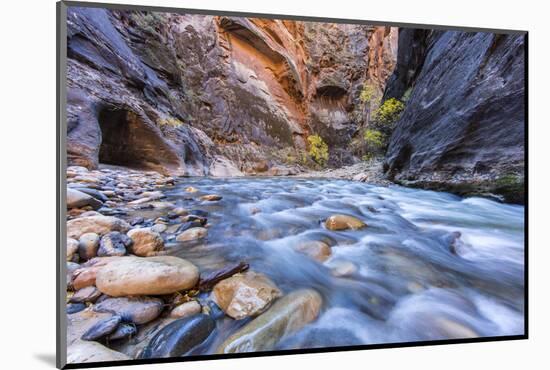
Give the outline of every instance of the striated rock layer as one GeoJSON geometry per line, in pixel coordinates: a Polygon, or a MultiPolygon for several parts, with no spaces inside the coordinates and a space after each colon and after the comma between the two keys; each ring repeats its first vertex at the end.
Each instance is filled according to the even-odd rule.
{"type": "Polygon", "coordinates": [[[399,33],[399,48],[396,68],[386,87],[385,97],[402,98],[406,93],[411,95],[404,111],[396,125],[387,151],[385,169],[392,179],[403,184],[450,191],[461,194],[497,194],[508,202],[523,203],[524,191],[524,126],[525,122],[524,89],[524,36],[499,34],[401,29],[399,33]]]}
{"type": "Polygon", "coordinates": [[[394,66],[396,56],[397,32],[396,28],[247,18],[125,11],[70,7],[68,13],[68,139],[68,164],[96,168],[100,162],[175,174],[229,176],[263,172],[287,160],[306,148],[307,135],[319,133],[329,145],[332,153],[331,164],[338,165],[354,161],[346,149],[350,140],[364,124],[363,105],[358,98],[364,83],[369,82],[381,91],[394,66]]]}

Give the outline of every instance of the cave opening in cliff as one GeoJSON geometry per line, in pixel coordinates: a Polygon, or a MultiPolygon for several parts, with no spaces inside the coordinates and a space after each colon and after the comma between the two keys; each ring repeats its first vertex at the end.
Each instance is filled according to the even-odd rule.
{"type": "Polygon", "coordinates": [[[132,127],[135,126],[132,121],[137,119],[135,114],[124,109],[106,108],[100,111],[98,118],[99,125],[101,130],[101,144],[99,150],[99,162],[105,164],[117,165],[138,168],[146,167],[142,156],[139,152],[139,147],[135,137],[132,127]]]}

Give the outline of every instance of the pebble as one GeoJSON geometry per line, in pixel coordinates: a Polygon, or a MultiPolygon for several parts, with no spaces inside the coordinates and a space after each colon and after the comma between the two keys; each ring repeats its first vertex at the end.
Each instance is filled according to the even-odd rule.
{"type": "Polygon", "coordinates": [[[194,227],[192,228],[187,230],[177,236],[176,239],[179,242],[183,242],[196,240],[204,238],[207,236],[208,231],[206,228],[200,227],[194,227]]]}
{"type": "Polygon", "coordinates": [[[196,301],[192,300],[194,301],[189,301],[181,304],[172,309],[170,313],[170,317],[175,318],[182,318],[190,316],[196,314],[200,313],[202,309],[200,304],[196,301]]]}
{"type": "Polygon", "coordinates": [[[336,230],[336,231],[340,230],[353,229],[353,230],[360,229],[367,226],[364,222],[355,217],[347,215],[337,214],[331,216],[325,221],[325,225],[327,229],[332,230],[336,230]]]}
{"type": "Polygon", "coordinates": [[[100,246],[97,253],[99,257],[123,256],[127,254],[127,249],[132,245],[132,239],[126,235],[117,231],[108,233],[101,238],[100,242],[100,246]]]}
{"type": "Polygon", "coordinates": [[[79,240],[78,247],[78,252],[81,260],[86,261],[93,258],[97,256],[98,248],[99,248],[100,238],[98,234],[94,233],[86,233],[81,236],[79,240]]]}
{"type": "Polygon", "coordinates": [[[157,232],[153,231],[149,228],[137,228],[129,231],[127,235],[133,241],[128,247],[129,252],[141,257],[152,256],[156,254],[156,252],[164,250],[164,241],[161,235],[157,232]]]}

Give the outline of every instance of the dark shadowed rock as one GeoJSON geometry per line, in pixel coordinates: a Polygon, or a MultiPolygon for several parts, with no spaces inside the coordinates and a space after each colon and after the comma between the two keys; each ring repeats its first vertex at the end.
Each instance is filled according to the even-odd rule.
{"type": "Polygon", "coordinates": [[[73,314],[81,311],[85,309],[86,309],[87,306],[83,303],[69,303],[71,304],[67,304],[66,311],[67,314],[73,314]]]}
{"type": "Polygon", "coordinates": [[[390,177],[405,185],[451,191],[462,195],[493,193],[501,195],[506,201],[522,203],[524,191],[524,126],[525,122],[524,89],[525,48],[523,35],[509,35],[480,32],[434,31],[402,29],[399,34],[398,66],[386,89],[386,97],[402,98],[407,90],[411,91],[405,110],[396,124],[387,150],[385,166],[390,177]]]}
{"type": "Polygon", "coordinates": [[[99,257],[118,256],[123,256],[127,253],[127,249],[132,245],[132,239],[126,235],[119,232],[110,232],[102,237],[100,241],[100,246],[97,254],[99,257]]]}
{"type": "Polygon", "coordinates": [[[134,337],[137,333],[137,328],[135,325],[131,324],[120,324],[116,330],[107,337],[109,341],[124,339],[134,337]]]}
{"type": "Polygon", "coordinates": [[[91,341],[97,340],[102,338],[114,332],[117,328],[121,321],[122,320],[120,316],[112,316],[112,317],[99,321],[88,329],[81,337],[82,340],[91,341]]]}
{"type": "Polygon", "coordinates": [[[169,324],[159,331],[151,340],[141,354],[140,358],[159,358],[180,356],[186,353],[196,346],[203,342],[210,334],[214,330],[215,322],[209,315],[199,314],[187,318],[179,319],[169,324]]]}

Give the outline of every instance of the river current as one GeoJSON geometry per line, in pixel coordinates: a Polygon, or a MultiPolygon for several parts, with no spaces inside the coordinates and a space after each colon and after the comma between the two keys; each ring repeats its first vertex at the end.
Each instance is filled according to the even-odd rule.
{"type": "MultiPolygon", "coordinates": [[[[250,269],[267,275],[285,293],[301,288],[313,288],[323,296],[323,309],[317,320],[279,342],[276,349],[326,347],[524,334],[524,206],[503,204],[483,198],[462,198],[451,194],[393,186],[383,187],[342,180],[283,178],[185,178],[166,191],[167,201],[192,209],[208,211],[209,233],[206,241],[184,246],[173,243],[172,253],[192,261],[203,271],[210,271],[234,262],[244,261],[250,264],[250,269]],[[304,240],[323,240],[332,246],[332,256],[322,264],[294,250],[293,246],[304,240]],[[326,229],[322,221],[333,214],[346,214],[362,219],[368,226],[360,230],[332,231],[326,229]],[[201,193],[223,195],[221,202],[199,202],[183,189],[189,185],[200,189],[201,193]]],[[[215,338],[199,348],[194,354],[212,353],[221,341],[246,323],[226,318],[218,321],[215,338]]]]}

